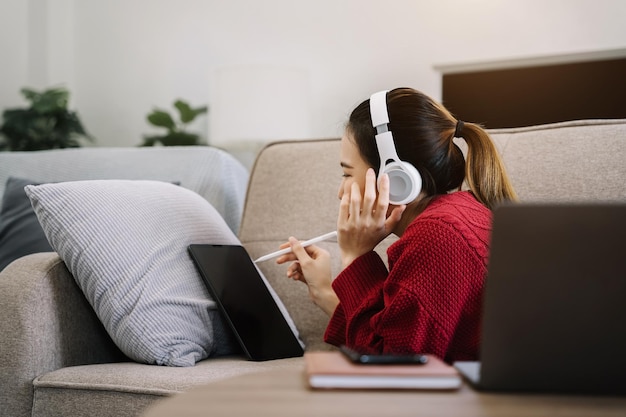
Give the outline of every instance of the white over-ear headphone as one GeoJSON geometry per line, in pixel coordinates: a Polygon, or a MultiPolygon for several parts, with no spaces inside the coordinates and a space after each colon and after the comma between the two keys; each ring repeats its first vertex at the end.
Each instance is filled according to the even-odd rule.
{"type": "Polygon", "coordinates": [[[379,176],[384,173],[388,174],[390,182],[390,203],[396,205],[406,204],[412,201],[419,195],[422,185],[422,180],[420,175],[416,168],[411,164],[400,160],[397,154],[392,133],[388,128],[389,118],[387,108],[386,96],[388,91],[386,90],[373,94],[370,98],[370,110],[373,127],[376,129],[376,143],[380,159],[380,163],[379,176]]]}

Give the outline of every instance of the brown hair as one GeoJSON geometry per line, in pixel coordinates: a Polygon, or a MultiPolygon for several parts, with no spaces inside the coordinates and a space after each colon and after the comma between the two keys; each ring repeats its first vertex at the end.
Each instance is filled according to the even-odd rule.
{"type": "MultiPolygon", "coordinates": [[[[389,127],[393,134],[396,150],[400,159],[410,163],[419,171],[422,178],[422,190],[428,198],[460,188],[464,180],[477,199],[490,209],[499,203],[517,198],[495,146],[486,131],[477,124],[465,122],[460,133],[468,145],[467,160],[453,140],[458,122],[446,108],[421,92],[407,88],[398,88],[390,91],[387,95],[387,105],[390,122],[389,127]]],[[[366,100],[354,109],[350,116],[346,127],[352,134],[359,150],[365,161],[377,170],[380,165],[380,158],[376,147],[375,132],[371,122],[369,100],[366,100]]]]}

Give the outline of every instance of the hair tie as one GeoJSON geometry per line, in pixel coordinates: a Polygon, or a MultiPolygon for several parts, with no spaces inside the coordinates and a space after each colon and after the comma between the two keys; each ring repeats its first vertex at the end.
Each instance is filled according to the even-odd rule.
{"type": "Polygon", "coordinates": [[[456,126],[455,129],[454,137],[461,138],[463,138],[463,132],[462,134],[464,127],[464,122],[460,120],[457,120],[456,126]]]}

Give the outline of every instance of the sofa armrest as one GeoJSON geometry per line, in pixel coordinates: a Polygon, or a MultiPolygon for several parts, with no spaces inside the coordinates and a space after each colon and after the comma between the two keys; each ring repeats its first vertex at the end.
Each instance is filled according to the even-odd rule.
{"type": "Polygon", "coordinates": [[[16,260],[0,272],[0,305],[2,309],[0,324],[0,402],[2,408],[0,415],[30,416],[33,396],[32,379],[50,371],[69,366],[94,363],[104,363],[125,360],[123,356],[109,337],[63,262],[55,252],[32,254],[16,260]]]}

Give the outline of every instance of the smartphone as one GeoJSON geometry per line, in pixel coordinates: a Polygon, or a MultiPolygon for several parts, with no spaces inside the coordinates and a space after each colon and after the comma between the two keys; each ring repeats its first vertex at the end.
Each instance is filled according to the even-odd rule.
{"type": "Polygon", "coordinates": [[[428,363],[428,359],[427,355],[417,354],[371,354],[361,353],[342,345],[340,346],[340,350],[351,362],[359,364],[370,364],[374,365],[393,364],[405,364],[422,365],[428,363]]]}

